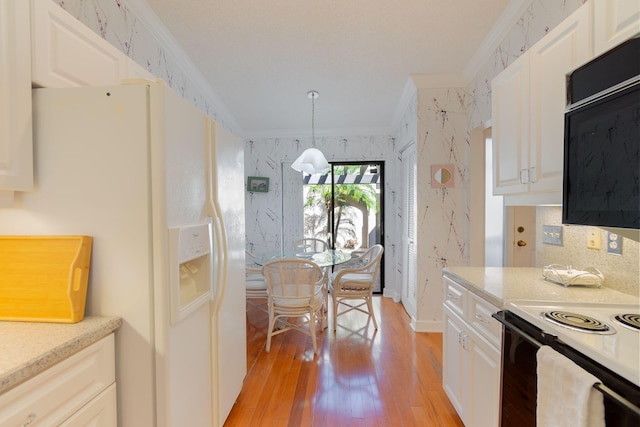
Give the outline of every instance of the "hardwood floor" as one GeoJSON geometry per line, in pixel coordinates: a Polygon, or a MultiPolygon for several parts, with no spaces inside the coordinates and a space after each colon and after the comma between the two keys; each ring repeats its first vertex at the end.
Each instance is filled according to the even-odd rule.
{"type": "Polygon", "coordinates": [[[464,426],[442,389],[442,333],[414,333],[409,324],[409,318],[401,304],[379,296],[373,300],[380,330],[375,331],[371,322],[367,325],[366,315],[354,312],[340,317],[336,336],[329,328],[318,334],[318,353],[314,359],[311,338],[295,330],[273,337],[271,352],[265,353],[267,314],[254,307],[247,307],[248,373],[241,393],[224,426],[302,426],[325,427],[348,426],[464,426]]]}

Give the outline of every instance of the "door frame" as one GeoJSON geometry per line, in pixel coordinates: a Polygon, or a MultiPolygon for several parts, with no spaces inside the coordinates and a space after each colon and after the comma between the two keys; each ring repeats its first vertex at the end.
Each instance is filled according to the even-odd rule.
{"type": "MultiPolygon", "coordinates": [[[[331,236],[331,248],[335,250],[335,239],[334,216],[335,206],[333,205],[335,198],[334,190],[335,186],[334,171],[335,166],[352,166],[375,165],[379,168],[379,173],[380,178],[377,184],[380,188],[379,197],[380,212],[378,216],[380,221],[379,225],[380,233],[380,243],[384,248],[385,236],[384,218],[385,216],[385,188],[384,184],[385,176],[385,160],[358,160],[356,161],[333,161],[329,163],[331,167],[329,173],[331,177],[332,205],[330,211],[330,216],[328,220],[330,224],[331,236]]],[[[385,286],[385,255],[383,251],[379,273],[380,289],[376,294],[383,294],[385,286]]]]}

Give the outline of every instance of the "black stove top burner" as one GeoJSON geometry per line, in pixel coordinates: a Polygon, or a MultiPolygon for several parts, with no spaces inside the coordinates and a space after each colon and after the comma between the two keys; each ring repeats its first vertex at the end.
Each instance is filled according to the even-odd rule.
{"type": "Polygon", "coordinates": [[[584,332],[607,334],[611,334],[616,333],[614,329],[608,325],[598,320],[588,316],[580,314],[564,311],[553,310],[541,313],[544,319],[561,326],[584,332]]]}
{"type": "Polygon", "coordinates": [[[629,313],[625,314],[620,314],[613,316],[613,319],[622,325],[628,328],[633,330],[640,331],[640,314],[634,313],[629,313]]]}

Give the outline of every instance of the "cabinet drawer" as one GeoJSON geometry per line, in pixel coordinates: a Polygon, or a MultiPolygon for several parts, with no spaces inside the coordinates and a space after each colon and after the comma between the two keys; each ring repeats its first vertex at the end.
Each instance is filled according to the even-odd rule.
{"type": "Polygon", "coordinates": [[[117,427],[117,421],[116,385],[115,383],[110,386],[61,425],[61,427],[84,427],[88,426],[97,427],[117,427]]]}
{"type": "Polygon", "coordinates": [[[469,293],[469,311],[467,319],[470,324],[477,332],[499,348],[501,345],[501,336],[502,330],[501,325],[496,319],[492,318],[492,314],[500,310],[475,294],[469,293]]]}
{"type": "Polygon", "coordinates": [[[19,385],[0,396],[0,426],[18,426],[22,425],[39,426],[59,425],[115,381],[114,364],[114,342],[113,333],[46,370],[24,383],[19,385]]]}
{"type": "Polygon", "coordinates": [[[444,289],[444,303],[453,310],[457,314],[464,318],[465,302],[467,291],[466,289],[452,280],[446,277],[443,277],[444,289]]]}

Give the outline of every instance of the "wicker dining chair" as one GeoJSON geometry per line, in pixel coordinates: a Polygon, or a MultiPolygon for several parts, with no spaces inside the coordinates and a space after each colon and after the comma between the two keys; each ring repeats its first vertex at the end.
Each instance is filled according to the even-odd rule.
{"type": "Polygon", "coordinates": [[[372,320],[376,331],[378,327],[372,305],[372,299],[373,291],[380,268],[381,259],[384,249],[382,245],[376,244],[367,250],[362,256],[358,257],[359,265],[341,268],[332,275],[330,283],[329,291],[331,295],[333,304],[333,330],[336,331],[338,317],[354,310],[367,314],[372,320]],[[346,309],[339,311],[341,305],[346,306],[346,309]]]}
{"type": "Polygon", "coordinates": [[[322,313],[324,289],[323,270],[314,262],[306,259],[290,258],[283,258],[267,262],[263,267],[263,273],[266,278],[268,298],[269,324],[266,346],[266,352],[270,351],[272,337],[290,330],[295,329],[309,335],[312,339],[314,354],[317,353],[316,330],[316,321],[322,319],[322,313]],[[291,318],[302,318],[300,322],[291,321],[291,318]]]}
{"type": "Polygon", "coordinates": [[[265,276],[262,273],[262,267],[255,262],[255,256],[247,250],[246,252],[245,281],[247,303],[251,306],[267,312],[266,304],[265,303],[268,297],[267,292],[267,285],[265,276]]]}

